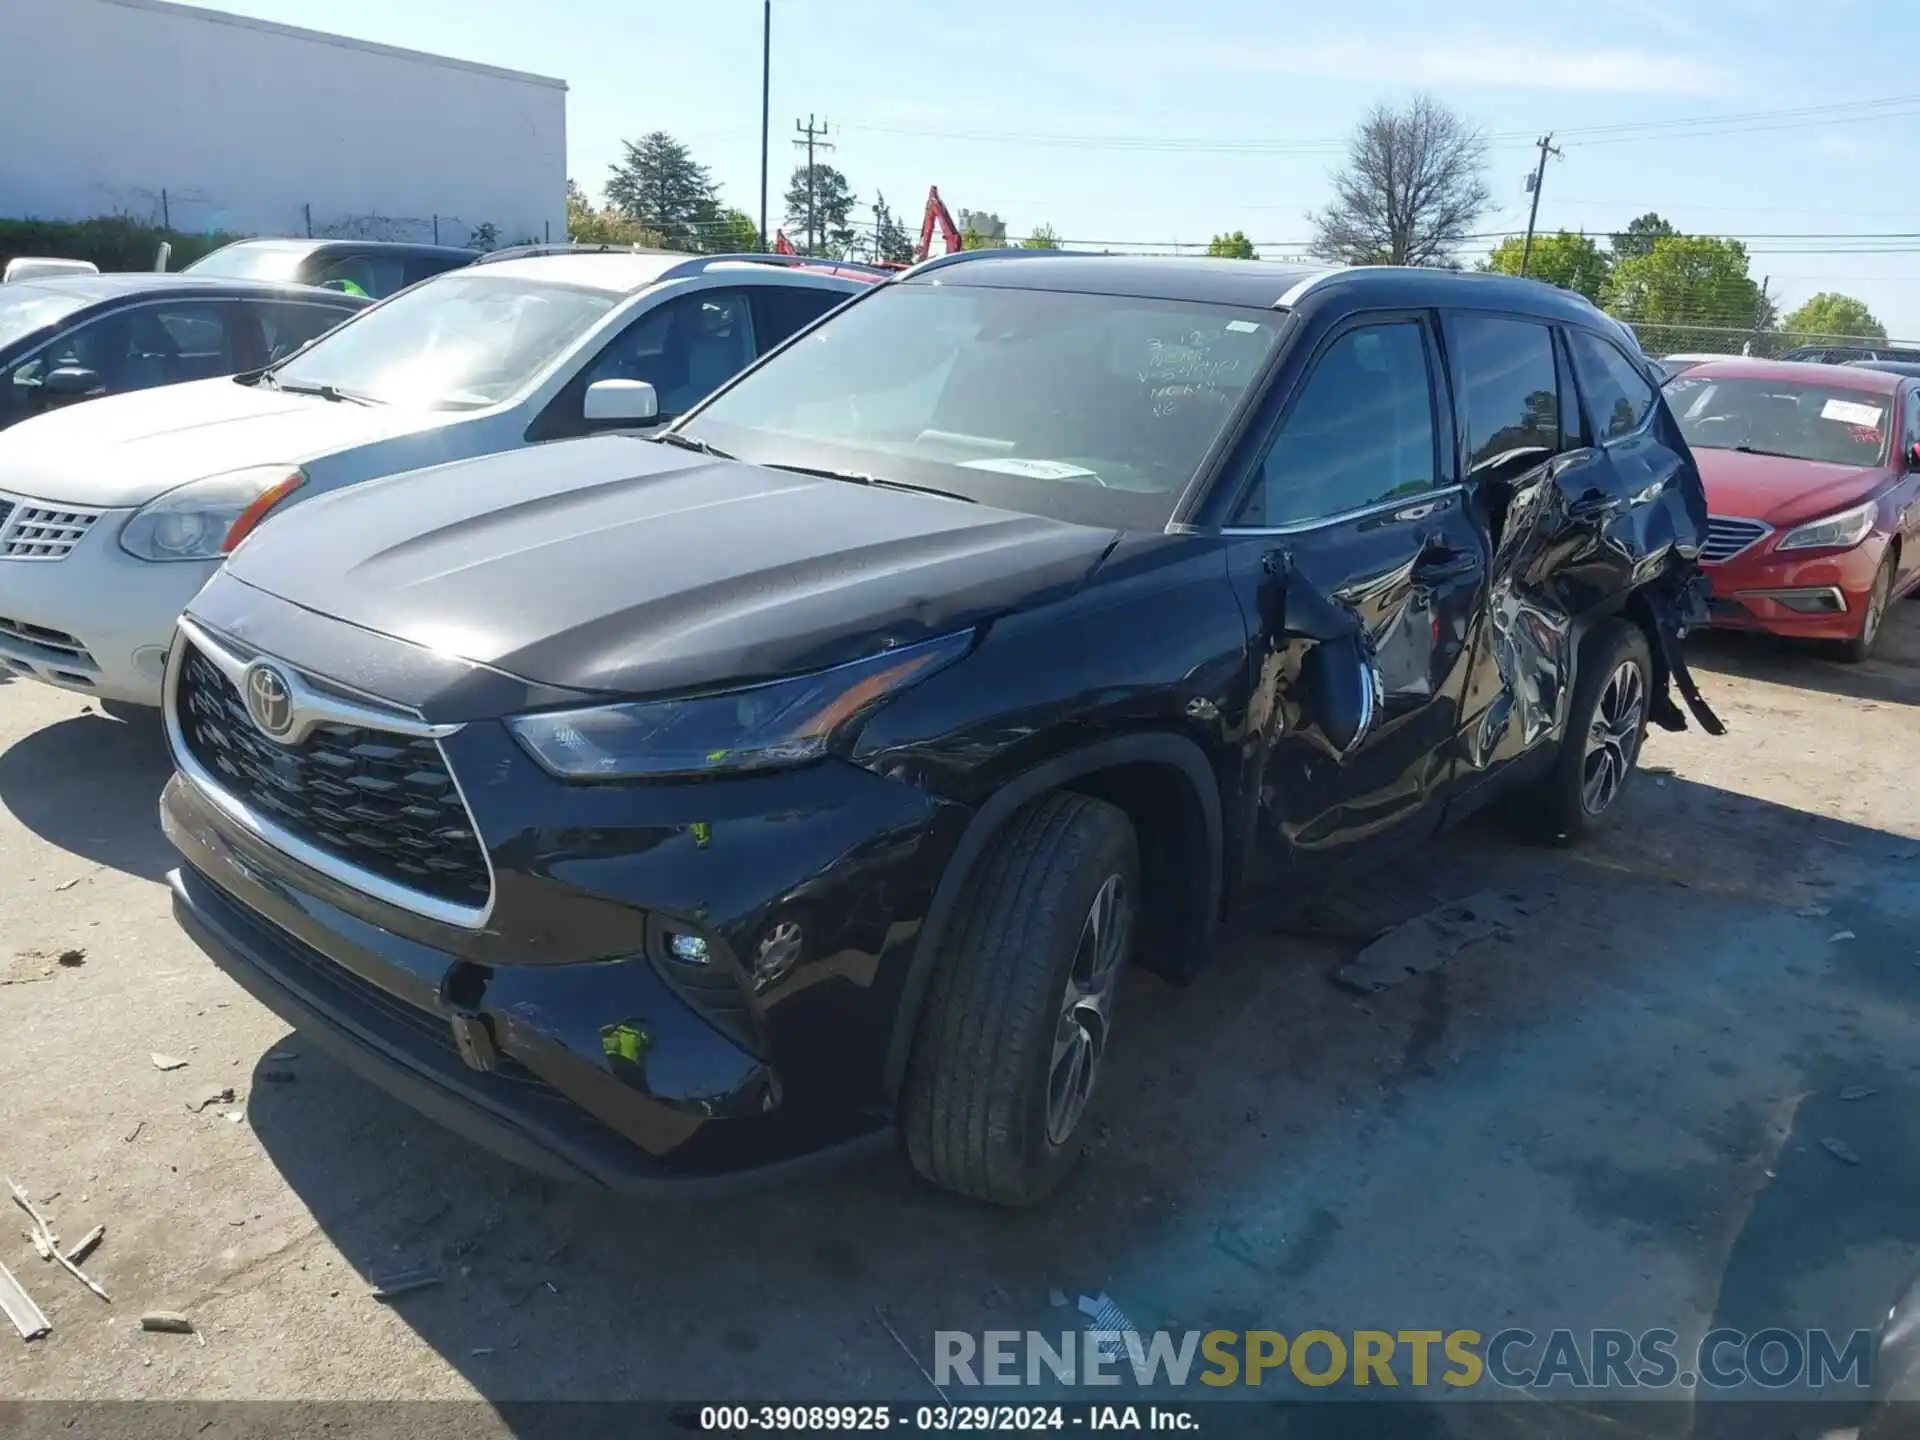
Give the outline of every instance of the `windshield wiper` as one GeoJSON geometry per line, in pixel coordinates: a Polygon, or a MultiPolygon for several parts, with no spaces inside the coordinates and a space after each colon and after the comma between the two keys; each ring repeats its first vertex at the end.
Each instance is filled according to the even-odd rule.
{"type": "Polygon", "coordinates": [[[276,380],[274,387],[288,393],[314,395],[335,403],[351,403],[366,406],[374,406],[383,403],[369,396],[346,390],[331,384],[299,385],[276,380]]]}
{"type": "Polygon", "coordinates": [[[865,485],[935,495],[968,503],[978,503],[970,496],[941,488],[879,477],[866,472],[848,471],[776,462],[764,462],[767,467],[804,475],[865,485]]]}
{"type": "Polygon", "coordinates": [[[677,432],[664,431],[645,437],[658,443],[665,444],[707,455],[714,458],[732,460],[737,457],[703,440],[677,432]]]}

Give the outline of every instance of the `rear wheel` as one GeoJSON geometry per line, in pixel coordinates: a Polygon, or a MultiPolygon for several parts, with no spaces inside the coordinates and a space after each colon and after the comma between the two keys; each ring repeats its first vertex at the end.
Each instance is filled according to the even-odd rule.
{"type": "Polygon", "coordinates": [[[1078,1137],[1109,1046],[1119,983],[1132,949],[1140,888],[1136,836],[1125,814],[1102,800],[1056,791],[1019,810],[976,868],[934,971],[913,1052],[903,1119],[909,1158],[922,1176],[958,1193],[1005,1205],[1036,1204],[1057,1186],[1079,1153],[1078,1137]]]}
{"type": "Polygon", "coordinates": [[[1595,632],[1586,640],[1565,733],[1552,769],[1537,782],[1521,807],[1530,825],[1543,839],[1563,841],[1579,840],[1599,829],[1613,813],[1620,795],[1637,764],[1647,721],[1652,683],[1652,665],[1646,637],[1636,625],[1616,619],[1595,632]]]}
{"type": "Polygon", "coordinates": [[[1897,557],[1890,545],[1878,570],[1864,606],[1860,631],[1851,639],[1841,643],[1838,657],[1848,663],[1860,663],[1870,658],[1879,640],[1896,577],[1897,557]]]}

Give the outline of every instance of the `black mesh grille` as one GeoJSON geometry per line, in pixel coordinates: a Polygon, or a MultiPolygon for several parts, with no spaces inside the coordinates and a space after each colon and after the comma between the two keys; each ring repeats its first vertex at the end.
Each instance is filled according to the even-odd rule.
{"type": "Polygon", "coordinates": [[[353,866],[437,899],[481,909],[490,897],[486,860],[436,741],[368,727],[320,726],[298,747],[271,742],[253,723],[236,688],[208,658],[189,646],[180,672],[177,709],[181,735],[194,759],[235,797],[282,829],[353,866]]]}
{"type": "Polygon", "coordinates": [[[13,508],[13,503],[4,499],[0,499],[0,531],[4,530],[13,508]]]}

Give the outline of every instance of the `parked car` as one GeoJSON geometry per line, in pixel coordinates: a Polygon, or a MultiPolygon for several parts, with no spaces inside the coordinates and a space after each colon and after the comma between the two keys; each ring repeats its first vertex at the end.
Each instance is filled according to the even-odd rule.
{"type": "Polygon", "coordinates": [[[33,678],[122,702],[157,706],[173,620],[230,549],[269,513],[319,493],[389,473],[610,428],[659,425],[683,412],[751,359],[874,280],[875,275],[843,266],[839,274],[780,262],[657,254],[597,254],[515,259],[444,274],[380,303],[292,358],[236,378],[96,402],[85,413],[48,415],[0,436],[0,500],[25,514],[62,516],[59,543],[30,556],[60,564],[11,565],[0,559],[0,662],[33,678]]]}
{"type": "Polygon", "coordinates": [[[1697,365],[1712,361],[1737,357],[1728,354],[1702,353],[1675,354],[1660,357],[1655,363],[1659,370],[1669,379],[1697,365]]]}
{"type": "Polygon", "coordinates": [[[1920,585],[1920,379],[1855,366],[1745,360],[1701,365],[1667,385],[1667,398],[1704,475],[1711,518],[1702,560],[1713,587],[1711,618],[1715,625],[1834,642],[1842,658],[1858,662],[1873,653],[1891,601],[1920,585]]]}
{"type": "Polygon", "coordinates": [[[1885,373],[1920,378],[1920,361],[1876,360],[1853,360],[1842,362],[1849,367],[1879,371],[1885,373]]]}
{"type": "Polygon", "coordinates": [[[1807,363],[1843,364],[1858,360],[1891,360],[1905,362],[1920,362],[1920,349],[1892,346],[1816,345],[1795,348],[1786,352],[1779,358],[1785,361],[1807,363]]]}
{"type": "MultiPolygon", "coordinates": [[[[256,369],[290,353],[364,307],[367,301],[332,292],[256,282],[229,282],[177,275],[135,273],[49,276],[8,284],[0,293],[0,429],[80,400],[256,369]]],[[[29,552],[10,549],[9,532],[0,528],[0,560],[29,552]]],[[[11,477],[0,472],[0,490],[12,489],[11,477]]]]}
{"type": "Polygon", "coordinates": [[[357,487],[262,529],[190,605],[169,660],[167,727],[179,771],[163,798],[176,916],[222,967],[321,1046],[431,1115],[532,1167],[646,1192],[904,1136],[921,1173],[964,1194],[1015,1205],[1039,1200],[1071,1165],[1114,1028],[1118,976],[1133,957],[1182,982],[1200,966],[1223,908],[1265,874],[1302,887],[1352,873],[1504,793],[1549,836],[1581,836],[1613,814],[1649,722],[1684,728],[1669,682],[1696,700],[1676,641],[1696,603],[1706,507],[1697,472],[1643,356],[1613,321],[1573,294],[1511,277],[1382,268],[1317,273],[1255,262],[973,251],[923,264],[804,332],[662,434],[553,444],[357,487]]]}
{"type": "Polygon", "coordinates": [[[329,287],[377,300],[438,274],[473,263],[481,252],[463,247],[365,240],[247,239],[225,245],[183,268],[182,272],[227,279],[253,279],[329,287]]]}

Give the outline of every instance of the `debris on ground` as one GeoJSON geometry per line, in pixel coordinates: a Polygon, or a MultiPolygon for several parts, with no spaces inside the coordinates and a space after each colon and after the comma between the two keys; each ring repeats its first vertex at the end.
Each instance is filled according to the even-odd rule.
{"type": "Polygon", "coordinates": [[[196,1333],[193,1323],[186,1315],[176,1312],[154,1311],[143,1314],[140,1318],[140,1329],[150,1332],[190,1334],[196,1333]]]}
{"type": "MultiPolygon", "coordinates": [[[[107,1291],[80,1269],[75,1259],[60,1250],[57,1237],[50,1224],[19,1185],[8,1176],[6,1183],[16,1204],[30,1216],[37,1232],[36,1249],[40,1249],[41,1240],[51,1252],[51,1259],[59,1264],[88,1289],[104,1302],[111,1303],[111,1298],[107,1291]]],[[[97,1243],[98,1236],[92,1236],[93,1243],[97,1243]]]]}
{"type": "Polygon", "coordinates": [[[86,951],[82,948],[71,948],[60,953],[56,958],[56,963],[62,967],[73,968],[83,965],[86,959],[86,951]]]}
{"type": "Polygon", "coordinates": [[[1829,943],[1839,943],[1856,939],[1856,933],[1850,930],[1841,930],[1829,937],[1829,943]]]}
{"type": "Polygon", "coordinates": [[[54,1251],[54,1245],[43,1232],[36,1228],[27,1233],[27,1237],[42,1261],[50,1263],[53,1259],[54,1251]]]}
{"type": "Polygon", "coordinates": [[[1853,1086],[1841,1090],[1838,1096],[1839,1100],[1848,1102],[1861,1100],[1879,1093],[1875,1087],[1853,1086]]]}
{"type": "Polygon", "coordinates": [[[1077,1299],[1076,1307],[1080,1313],[1088,1318],[1087,1330],[1102,1333],[1099,1345],[1100,1350],[1111,1358],[1116,1358],[1125,1351],[1124,1337],[1138,1334],[1132,1322],[1104,1291],[1097,1296],[1091,1297],[1083,1294],[1077,1299]]]}
{"type": "Polygon", "coordinates": [[[1438,967],[1469,945],[1496,938],[1508,939],[1531,912],[1519,893],[1485,891],[1428,910],[1381,936],[1334,974],[1335,982],[1362,994],[1375,994],[1438,967]]]}
{"type": "Polygon", "coordinates": [[[152,1064],[157,1068],[163,1071],[171,1071],[186,1067],[189,1061],[166,1055],[155,1051],[150,1056],[152,1064]]]}
{"type": "Polygon", "coordinates": [[[1819,1142],[1824,1149],[1838,1160],[1849,1165],[1857,1165],[1861,1163],[1861,1157],[1845,1141],[1832,1137],[1823,1139],[1819,1142]]]}
{"type": "Polygon", "coordinates": [[[370,1294],[377,1300],[388,1301],[397,1297],[442,1284],[443,1278],[437,1268],[422,1266],[370,1277],[370,1294]]]}
{"type": "Polygon", "coordinates": [[[245,1117],[244,1111],[238,1110],[223,1112],[223,1117],[228,1123],[237,1125],[243,1122],[245,1117]]]}
{"type": "Polygon", "coordinates": [[[96,1224],[90,1231],[66,1251],[67,1258],[76,1263],[82,1261],[104,1238],[105,1229],[104,1224],[96,1224]]]}
{"type": "Polygon", "coordinates": [[[297,1078],[296,1072],[279,1069],[271,1069],[261,1072],[259,1078],[263,1081],[271,1083],[293,1083],[297,1078]]]}
{"type": "Polygon", "coordinates": [[[291,1047],[284,1047],[267,1053],[264,1058],[269,1062],[287,1062],[299,1058],[299,1051],[291,1047]]]}
{"type": "Polygon", "coordinates": [[[133,1130],[123,1137],[123,1143],[130,1143],[137,1138],[144,1128],[144,1120],[139,1120],[136,1124],[133,1130]]]}
{"type": "Polygon", "coordinates": [[[216,1104],[232,1103],[235,1099],[235,1090],[230,1086],[210,1088],[195,1099],[185,1102],[187,1108],[190,1112],[199,1113],[216,1104]]]}
{"type": "Polygon", "coordinates": [[[45,1314],[4,1263],[0,1263],[0,1308],[14,1325],[23,1340],[31,1341],[42,1337],[51,1332],[52,1326],[45,1314]]]}

